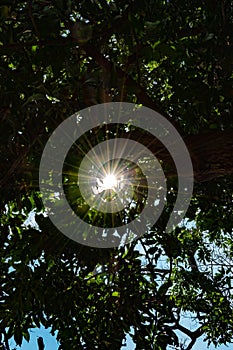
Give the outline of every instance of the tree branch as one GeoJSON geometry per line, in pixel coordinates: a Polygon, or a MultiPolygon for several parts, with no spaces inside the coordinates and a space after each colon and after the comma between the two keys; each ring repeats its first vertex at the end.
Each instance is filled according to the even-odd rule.
{"type": "Polygon", "coordinates": [[[85,44],[81,46],[84,51],[91,57],[104,69],[110,74],[115,70],[119,78],[124,79],[125,85],[130,87],[134,92],[137,97],[139,102],[164,116],[168,120],[169,120],[178,131],[182,133],[180,126],[176,121],[172,120],[170,116],[162,110],[162,109],[156,102],[151,99],[143,87],[119,67],[115,67],[113,63],[111,62],[92,45],[90,44],[85,44]]]}
{"type": "Polygon", "coordinates": [[[44,342],[42,337],[40,337],[37,339],[38,349],[39,350],[44,350],[45,348],[44,342]]]}
{"type": "Polygon", "coordinates": [[[185,334],[190,338],[191,338],[191,341],[186,349],[187,350],[191,350],[193,346],[196,343],[197,339],[205,332],[202,330],[202,326],[201,326],[197,329],[195,331],[191,331],[185,327],[179,324],[177,324],[172,328],[180,330],[181,332],[185,334]]]}
{"type": "MultiPolygon", "coordinates": [[[[193,166],[194,176],[195,182],[200,183],[210,181],[217,178],[233,174],[233,128],[232,130],[214,131],[197,135],[189,135],[184,138],[184,141],[190,154],[193,166]]],[[[153,136],[148,133],[145,135],[138,130],[136,130],[127,135],[129,137],[142,143],[151,150],[151,152],[164,162],[169,168],[169,172],[168,176],[177,176],[173,161],[165,147],[153,136]]],[[[124,137],[127,137],[126,133],[124,137]]]]}
{"type": "Polygon", "coordinates": [[[8,343],[8,338],[7,334],[5,330],[3,330],[4,340],[4,342],[6,350],[10,350],[9,341],[8,343]]]}
{"type": "Polygon", "coordinates": [[[205,332],[202,330],[202,326],[200,326],[196,331],[192,332],[192,336],[191,339],[192,337],[191,341],[186,349],[187,350],[191,350],[195,343],[196,343],[197,339],[198,338],[205,332]]]}

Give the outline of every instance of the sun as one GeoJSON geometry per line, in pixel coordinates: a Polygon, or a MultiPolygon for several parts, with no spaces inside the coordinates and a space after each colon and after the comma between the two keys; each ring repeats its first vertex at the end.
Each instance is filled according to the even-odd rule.
{"type": "Polygon", "coordinates": [[[108,189],[114,189],[117,185],[117,179],[115,175],[113,174],[107,174],[103,179],[102,188],[107,190],[108,189]]]}
{"type": "Polygon", "coordinates": [[[118,184],[119,180],[118,180],[117,176],[112,173],[106,173],[100,178],[96,178],[96,182],[95,186],[92,186],[92,190],[94,194],[98,194],[103,192],[106,191],[112,191],[116,192],[116,191],[118,188],[118,184]]]}

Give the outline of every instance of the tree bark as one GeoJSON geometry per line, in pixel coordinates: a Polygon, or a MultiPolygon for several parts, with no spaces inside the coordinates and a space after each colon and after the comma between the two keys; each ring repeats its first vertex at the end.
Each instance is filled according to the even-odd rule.
{"type": "Polygon", "coordinates": [[[190,136],[186,138],[185,142],[190,153],[193,164],[194,172],[194,177],[196,182],[203,182],[210,181],[217,178],[228,175],[233,174],[233,130],[230,130],[211,132],[203,134],[190,136]]]}
{"type": "MultiPolygon", "coordinates": [[[[195,182],[200,183],[206,182],[228,175],[233,174],[233,129],[228,131],[217,131],[194,135],[185,136],[184,141],[190,154],[193,166],[194,180],[195,182]]],[[[139,131],[133,131],[130,135],[122,134],[119,136],[129,137],[143,144],[151,150],[151,151],[158,159],[163,161],[163,163],[168,170],[168,176],[177,176],[176,169],[172,159],[165,147],[156,139],[150,134],[144,134],[139,131]]]]}

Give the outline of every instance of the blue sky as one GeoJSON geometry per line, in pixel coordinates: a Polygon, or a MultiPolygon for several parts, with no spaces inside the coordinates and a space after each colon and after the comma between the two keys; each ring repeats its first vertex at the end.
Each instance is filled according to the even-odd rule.
{"type": "MultiPolygon", "coordinates": [[[[22,347],[17,347],[17,350],[33,350],[31,349],[37,350],[37,337],[41,336],[44,338],[45,346],[45,350],[57,350],[59,345],[56,340],[56,338],[52,336],[49,332],[49,330],[47,330],[42,327],[41,329],[31,329],[30,334],[31,338],[29,344],[25,341],[23,341],[22,347]]],[[[193,350],[208,350],[206,349],[212,350],[217,349],[212,345],[208,348],[206,343],[203,342],[203,337],[201,337],[197,342],[193,348],[193,350]]],[[[133,350],[136,348],[135,347],[133,343],[130,338],[131,337],[127,337],[127,346],[122,347],[122,350],[133,350]]],[[[232,350],[233,348],[233,344],[230,344],[228,347],[223,345],[216,348],[219,350],[232,350]]],[[[13,349],[15,345],[14,340],[10,340],[10,345],[11,349],[13,349]]],[[[182,336],[182,333],[179,334],[182,336]]]]}

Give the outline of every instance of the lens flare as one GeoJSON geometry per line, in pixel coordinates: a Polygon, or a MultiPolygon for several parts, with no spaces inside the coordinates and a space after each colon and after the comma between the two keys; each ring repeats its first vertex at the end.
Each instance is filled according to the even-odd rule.
{"type": "MultiPolygon", "coordinates": [[[[178,191],[177,198],[165,230],[166,233],[172,232],[184,217],[191,199],[193,186],[193,172],[191,158],[183,140],[171,123],[160,114],[144,106],[131,103],[119,102],[112,102],[92,106],[82,110],[67,118],[55,129],[45,146],[40,163],[39,180],[43,203],[53,224],[65,235],[78,243],[93,247],[106,248],[118,247],[130,243],[140,237],[146,232],[154,232],[153,228],[163,211],[167,200],[167,181],[160,160],[149,146],[139,142],[149,133],[165,147],[173,160],[177,170],[178,180],[178,191]],[[131,139],[131,128],[132,135],[139,135],[138,141],[131,139]]],[[[166,165],[166,158],[162,164],[166,165]]]]}

